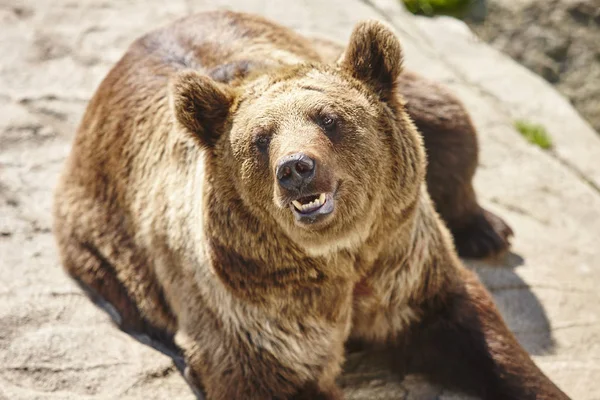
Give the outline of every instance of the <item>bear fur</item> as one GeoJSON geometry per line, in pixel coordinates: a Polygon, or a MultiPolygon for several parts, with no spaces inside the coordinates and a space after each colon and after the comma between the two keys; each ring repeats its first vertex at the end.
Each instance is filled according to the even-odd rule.
{"type": "Polygon", "coordinates": [[[541,373],[507,328],[484,287],[459,261],[450,233],[434,208],[465,234],[468,243],[483,243],[476,251],[487,254],[505,249],[510,230],[500,219],[480,209],[470,185],[476,162],[475,132],[461,104],[437,86],[402,72],[402,50],[390,28],[374,20],[357,24],[339,61],[331,61],[321,45],[260,17],[220,10],[192,16],[137,40],[99,86],[86,111],[55,196],[54,227],[65,270],[100,304],[106,307],[123,330],[145,336],[185,359],[187,380],[211,399],[340,399],[344,396],[335,383],[344,359],[344,344],[349,340],[388,345],[398,373],[423,373],[431,380],[491,399],[565,399],[565,395],[541,373]],[[433,203],[425,181],[440,179],[426,168],[426,146],[432,167],[450,158],[435,138],[450,133],[459,143],[472,136],[466,159],[442,168],[457,176],[455,192],[450,185],[429,189],[442,203],[433,203]],[[449,121],[422,101],[429,90],[440,93],[439,101],[462,116],[461,121],[449,121]],[[497,236],[485,243],[474,237],[484,229],[497,236]],[[408,112],[412,106],[416,116],[424,132],[419,133],[408,112]],[[296,205],[314,207],[317,196],[322,207],[303,213],[296,205]],[[302,178],[291,186],[286,179],[298,172],[302,178]],[[448,193],[461,204],[443,204],[448,193]]]}

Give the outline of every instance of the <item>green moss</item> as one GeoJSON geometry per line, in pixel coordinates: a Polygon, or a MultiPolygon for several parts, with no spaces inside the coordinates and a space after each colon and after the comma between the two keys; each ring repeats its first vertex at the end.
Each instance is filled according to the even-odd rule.
{"type": "Polygon", "coordinates": [[[544,126],[537,124],[532,123],[524,120],[516,120],[514,125],[518,132],[529,142],[533,144],[538,146],[543,149],[549,149],[553,146],[551,138],[547,132],[544,126]]]}
{"type": "Polygon", "coordinates": [[[414,14],[422,14],[430,16],[442,14],[444,15],[461,16],[469,6],[472,0],[402,0],[408,10],[414,14]]]}

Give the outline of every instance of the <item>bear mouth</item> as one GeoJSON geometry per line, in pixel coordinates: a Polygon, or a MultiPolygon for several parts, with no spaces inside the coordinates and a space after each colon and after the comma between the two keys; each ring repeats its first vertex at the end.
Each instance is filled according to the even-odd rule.
{"type": "Polygon", "coordinates": [[[303,196],[291,201],[290,206],[297,221],[306,224],[312,224],[323,219],[325,217],[331,214],[334,210],[334,200],[333,193],[319,193],[317,194],[303,196]]]}
{"type": "Polygon", "coordinates": [[[323,206],[326,201],[326,193],[320,193],[319,195],[315,195],[305,196],[291,202],[292,204],[298,212],[307,214],[317,210],[318,209],[323,206]]]}

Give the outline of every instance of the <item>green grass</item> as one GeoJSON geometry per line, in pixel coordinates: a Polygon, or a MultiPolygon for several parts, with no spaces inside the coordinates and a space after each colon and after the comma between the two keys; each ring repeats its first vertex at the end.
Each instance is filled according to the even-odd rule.
{"type": "Polygon", "coordinates": [[[414,14],[421,14],[430,16],[435,15],[441,15],[461,16],[466,11],[472,0],[402,0],[409,11],[414,14]]]}
{"type": "Polygon", "coordinates": [[[545,127],[539,124],[535,124],[524,120],[516,120],[514,125],[518,132],[529,142],[541,148],[547,150],[553,147],[552,140],[545,128],[545,127]]]}

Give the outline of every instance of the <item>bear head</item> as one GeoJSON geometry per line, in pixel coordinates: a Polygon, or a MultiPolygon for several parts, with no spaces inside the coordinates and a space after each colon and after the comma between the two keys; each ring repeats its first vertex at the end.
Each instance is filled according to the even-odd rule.
{"type": "Polygon", "coordinates": [[[366,239],[374,224],[390,223],[415,203],[424,177],[424,153],[420,136],[406,114],[396,83],[402,70],[402,51],[396,36],[382,22],[366,21],[355,26],[346,51],[335,65],[309,63],[282,67],[246,80],[234,87],[219,83],[196,71],[183,71],[173,79],[171,90],[174,113],[179,125],[196,139],[197,144],[205,149],[207,174],[221,178],[211,180],[214,192],[223,191],[215,199],[233,197],[260,221],[272,223],[285,235],[313,255],[356,246],[366,239]]]}

